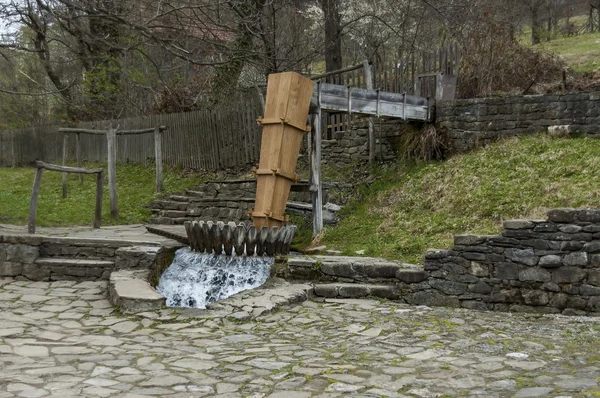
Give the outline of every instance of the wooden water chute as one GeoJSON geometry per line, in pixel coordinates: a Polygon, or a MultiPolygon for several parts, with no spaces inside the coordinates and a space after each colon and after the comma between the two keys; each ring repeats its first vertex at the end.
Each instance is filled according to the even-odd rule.
{"type": "Polygon", "coordinates": [[[295,173],[296,165],[304,134],[310,130],[306,123],[314,87],[314,81],[293,72],[286,72],[269,75],[265,105],[265,114],[258,121],[263,127],[259,167],[256,171],[257,183],[255,208],[250,214],[257,229],[277,227],[281,228],[288,220],[284,213],[292,183],[300,179],[295,173]]]}

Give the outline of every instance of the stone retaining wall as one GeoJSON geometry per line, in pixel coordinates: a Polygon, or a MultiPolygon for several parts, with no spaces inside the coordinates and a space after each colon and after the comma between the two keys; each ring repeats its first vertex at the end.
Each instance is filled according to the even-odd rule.
{"type": "MultiPolygon", "coordinates": [[[[346,131],[335,132],[331,140],[322,139],[322,163],[337,166],[350,166],[357,163],[368,161],[369,157],[369,146],[368,125],[366,121],[365,123],[356,124],[346,131]]],[[[376,145],[376,153],[378,160],[382,153],[385,160],[394,159],[392,148],[386,137],[389,129],[398,130],[398,124],[394,123],[390,124],[386,123],[382,130],[383,139],[379,140],[379,125],[376,121],[375,127],[376,145]]]]}
{"type": "Polygon", "coordinates": [[[115,269],[148,269],[152,267],[161,248],[157,246],[145,246],[141,243],[109,240],[60,237],[48,237],[32,235],[0,235],[0,277],[12,277],[43,281],[60,280],[74,280],[81,281],[88,280],[109,279],[110,273],[115,269]]]}
{"type": "Polygon", "coordinates": [[[533,134],[549,131],[569,135],[582,135],[594,137],[600,136],[600,92],[542,95],[498,98],[488,98],[439,102],[436,109],[436,123],[446,135],[449,153],[459,153],[493,142],[504,137],[533,134]]]}
{"type": "Polygon", "coordinates": [[[428,284],[432,289],[413,295],[413,302],[427,304],[457,306],[468,308],[526,312],[559,313],[577,315],[600,313],[600,210],[555,209],[548,212],[548,219],[539,221],[521,220],[506,221],[501,236],[460,235],[455,237],[455,244],[452,250],[431,250],[426,254],[424,268],[429,274],[428,284]]]}

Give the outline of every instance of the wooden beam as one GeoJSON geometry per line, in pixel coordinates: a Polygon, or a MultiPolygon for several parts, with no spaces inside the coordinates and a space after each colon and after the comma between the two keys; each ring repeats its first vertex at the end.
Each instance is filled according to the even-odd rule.
{"type": "Polygon", "coordinates": [[[36,167],[52,171],[71,173],[86,174],[96,174],[102,172],[103,170],[102,168],[94,169],[77,168],[46,163],[42,161],[36,161],[35,163],[36,167]]]}
{"type": "MultiPolygon", "coordinates": [[[[58,132],[65,133],[85,134],[98,135],[105,135],[107,132],[107,130],[81,129],[83,128],[60,128],[58,132]]],[[[155,128],[146,128],[148,129],[130,130],[117,130],[115,135],[132,135],[152,133],[154,132],[155,128]]],[[[162,131],[168,128],[165,126],[157,126],[162,131]]]]}
{"type": "MultiPolygon", "coordinates": [[[[358,64],[338,70],[325,73],[319,75],[311,76],[310,79],[315,80],[323,79],[324,78],[335,75],[339,74],[356,70],[362,68],[364,65],[364,63],[360,63],[362,64],[358,64]]],[[[364,61],[367,62],[368,64],[368,61],[364,61]]]]}
{"type": "Polygon", "coordinates": [[[162,134],[160,128],[156,127],[154,130],[155,157],[156,177],[156,192],[159,193],[163,191],[163,175],[162,152],[162,134]]]}
{"type": "Polygon", "coordinates": [[[322,128],[321,97],[321,87],[322,83],[317,82],[317,113],[312,118],[313,122],[311,146],[311,172],[310,174],[311,182],[313,217],[313,236],[315,236],[323,230],[322,197],[321,170],[321,150],[322,128]]]}
{"type": "Polygon", "coordinates": [[[93,228],[100,228],[101,224],[102,205],[103,197],[104,172],[101,168],[100,171],[97,175],[96,190],[96,197],[94,219],[93,224],[93,228]]]}
{"type": "Polygon", "coordinates": [[[119,215],[118,204],[118,200],[116,178],[116,145],[115,141],[116,137],[116,130],[111,127],[106,133],[107,143],[107,150],[108,154],[107,158],[108,164],[108,181],[109,189],[110,211],[112,217],[116,219],[119,215]]]}
{"type": "MultiPolygon", "coordinates": [[[[64,135],[63,140],[63,144],[62,165],[65,166],[66,164],[67,157],[68,135],[64,135]]],[[[62,178],[62,197],[63,199],[67,197],[67,173],[63,171],[62,178]]]]}
{"type": "Polygon", "coordinates": [[[58,131],[62,133],[73,133],[99,135],[105,135],[107,131],[103,130],[84,129],[78,128],[60,128],[58,131]]]}
{"type": "MultiPolygon", "coordinates": [[[[76,133],[76,153],[77,167],[80,168],[82,167],[81,148],[81,140],[80,133],[76,133]]],[[[79,173],[79,183],[82,184],[83,182],[83,175],[79,173]]]]}
{"type": "MultiPolygon", "coordinates": [[[[369,164],[372,166],[375,160],[375,143],[374,124],[373,119],[371,116],[368,120],[368,126],[369,148],[369,164]]],[[[373,88],[373,79],[372,75],[371,66],[368,61],[365,60],[363,63],[364,74],[366,86],[367,89],[372,90],[373,88]]]]}
{"type": "Polygon", "coordinates": [[[37,167],[34,182],[32,190],[32,195],[30,203],[30,207],[28,223],[28,233],[33,234],[35,233],[36,225],[36,220],[37,208],[39,197],[41,185],[42,177],[44,169],[37,167]]]}

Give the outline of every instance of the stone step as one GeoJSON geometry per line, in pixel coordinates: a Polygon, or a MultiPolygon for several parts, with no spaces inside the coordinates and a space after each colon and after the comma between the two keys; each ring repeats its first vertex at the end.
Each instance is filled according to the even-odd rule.
{"type": "Polygon", "coordinates": [[[186,210],[188,206],[187,202],[176,201],[170,200],[156,200],[151,203],[150,207],[154,210],[154,209],[167,210],[186,210]]]}
{"type": "Polygon", "coordinates": [[[417,283],[422,282],[428,278],[428,273],[419,265],[410,264],[370,257],[326,256],[293,256],[288,258],[288,271],[291,276],[306,277],[311,277],[315,279],[329,279],[370,283],[384,282],[391,283],[403,282],[408,283],[417,283]]]}
{"type": "Polygon", "coordinates": [[[110,274],[116,265],[113,261],[101,260],[55,257],[40,257],[34,261],[34,265],[37,269],[36,271],[43,279],[54,280],[64,280],[70,277],[79,279],[84,278],[87,280],[104,279],[109,279],[110,274]]]}
{"type": "Polygon", "coordinates": [[[375,297],[396,300],[400,298],[401,296],[400,292],[396,286],[392,285],[379,285],[369,284],[347,283],[329,283],[325,284],[314,284],[314,295],[318,297],[331,298],[350,298],[375,297]]]}

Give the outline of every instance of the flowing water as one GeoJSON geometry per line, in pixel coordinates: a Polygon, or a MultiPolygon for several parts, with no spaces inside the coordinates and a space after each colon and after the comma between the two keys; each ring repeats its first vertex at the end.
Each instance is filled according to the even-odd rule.
{"type": "Polygon", "coordinates": [[[190,248],[183,248],[176,251],[173,262],[161,276],[156,290],[167,298],[167,305],[173,307],[179,307],[206,308],[206,304],[218,301],[245,290],[252,289],[260,286],[268,279],[270,272],[270,267],[274,260],[272,257],[245,256],[228,256],[193,252],[190,248]]]}

